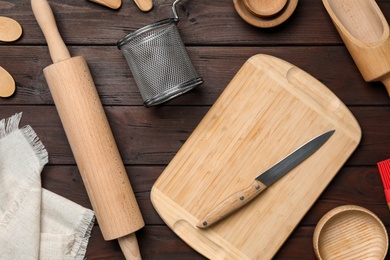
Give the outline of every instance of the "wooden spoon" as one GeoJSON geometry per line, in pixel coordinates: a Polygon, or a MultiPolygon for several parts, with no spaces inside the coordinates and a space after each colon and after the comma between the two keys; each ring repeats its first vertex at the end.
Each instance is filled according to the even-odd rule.
{"type": "Polygon", "coordinates": [[[134,1],[140,10],[144,11],[145,12],[150,11],[152,9],[153,5],[153,4],[152,0],[134,0],[134,1]]]}
{"type": "Polygon", "coordinates": [[[118,9],[122,4],[122,0],[88,0],[90,1],[104,6],[108,7],[112,9],[118,9]]]}
{"type": "Polygon", "coordinates": [[[12,76],[4,69],[0,66],[0,97],[8,97],[12,95],[15,91],[16,87],[15,86],[15,82],[12,76]]]}
{"type": "Polygon", "coordinates": [[[322,0],[324,5],[346,46],[364,79],[367,82],[379,81],[383,82],[390,97],[390,47],[389,26],[382,12],[374,0],[322,0]]]}
{"type": "Polygon", "coordinates": [[[21,37],[22,33],[22,28],[20,24],[16,21],[13,19],[7,17],[1,16],[0,17],[0,41],[6,42],[10,42],[15,41],[21,37]]]}

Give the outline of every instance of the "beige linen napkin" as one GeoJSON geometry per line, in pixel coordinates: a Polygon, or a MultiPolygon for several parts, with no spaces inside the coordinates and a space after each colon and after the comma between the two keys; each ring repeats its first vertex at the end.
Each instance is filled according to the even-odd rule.
{"type": "Polygon", "coordinates": [[[22,114],[20,113],[0,121],[0,259],[84,259],[86,250],[94,220],[94,215],[92,211],[54,193],[42,188],[40,174],[44,166],[48,161],[47,151],[30,126],[25,126],[19,130],[19,124],[22,114]]]}

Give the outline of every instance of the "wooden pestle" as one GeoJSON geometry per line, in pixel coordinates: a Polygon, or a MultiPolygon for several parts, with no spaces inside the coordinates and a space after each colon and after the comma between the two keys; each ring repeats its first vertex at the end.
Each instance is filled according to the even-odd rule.
{"type": "Polygon", "coordinates": [[[134,232],[144,227],[144,222],[108,122],[87,64],[83,56],[71,57],[68,50],[59,33],[51,8],[46,0],[31,0],[32,9],[47,41],[53,64],[46,67],[43,71],[77,164],[104,238],[106,240],[118,239],[121,248],[127,259],[141,259],[136,237],[134,232]]]}

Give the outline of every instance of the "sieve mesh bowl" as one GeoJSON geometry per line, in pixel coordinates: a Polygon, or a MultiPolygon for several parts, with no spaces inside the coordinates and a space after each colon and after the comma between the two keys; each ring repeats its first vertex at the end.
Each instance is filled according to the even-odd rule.
{"type": "Polygon", "coordinates": [[[117,45],[122,51],[126,59],[145,104],[148,107],[160,104],[169,100],[190,90],[203,83],[203,79],[199,77],[193,66],[183,42],[182,41],[176,25],[177,19],[169,18],[144,27],[134,32],[127,35],[118,41],[117,45]]]}

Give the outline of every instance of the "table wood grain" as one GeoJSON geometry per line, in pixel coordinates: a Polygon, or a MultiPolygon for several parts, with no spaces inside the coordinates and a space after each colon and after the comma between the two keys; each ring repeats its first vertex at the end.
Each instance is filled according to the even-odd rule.
{"type": "MultiPolygon", "coordinates": [[[[171,16],[171,5],[173,1],[155,0],[153,9],[146,13],[140,11],[132,0],[123,0],[121,9],[113,10],[86,0],[49,0],[62,36],[72,55],[83,55],[88,63],[142,212],[146,226],[136,233],[143,259],[205,259],[188,246],[166,226],[154,209],[150,201],[150,190],[156,180],[239,69],[248,58],[259,53],[268,54],[281,58],[308,72],[324,84],[345,103],[358,120],[363,132],[361,143],[353,154],[277,253],[274,259],[315,259],[312,243],[312,236],[316,224],[324,214],[335,207],[348,204],[358,205],[375,212],[390,232],[390,213],[385,200],[383,189],[376,162],[390,158],[390,100],[381,82],[369,83],[364,81],[342,41],[320,0],[300,0],[297,8],[290,19],[278,27],[267,29],[256,28],[244,22],[236,12],[232,0],[204,0],[182,1],[178,6],[179,21],[178,28],[193,63],[205,83],[192,91],[158,107],[144,108],[142,99],[122,53],[116,46],[117,40],[140,27],[171,16]]],[[[22,25],[23,35],[18,41],[10,43],[0,42],[0,65],[14,77],[17,87],[16,93],[12,97],[0,99],[0,118],[4,118],[23,111],[22,125],[30,124],[48,150],[50,158],[42,173],[42,186],[86,207],[91,206],[45,80],[42,71],[51,61],[45,40],[35,19],[28,0],[1,0],[0,5],[0,15],[15,19],[22,25]]],[[[97,222],[93,229],[87,251],[87,259],[124,259],[117,241],[104,241],[97,222]]],[[[390,21],[390,0],[377,0],[378,4],[386,18],[390,21]]]]}

